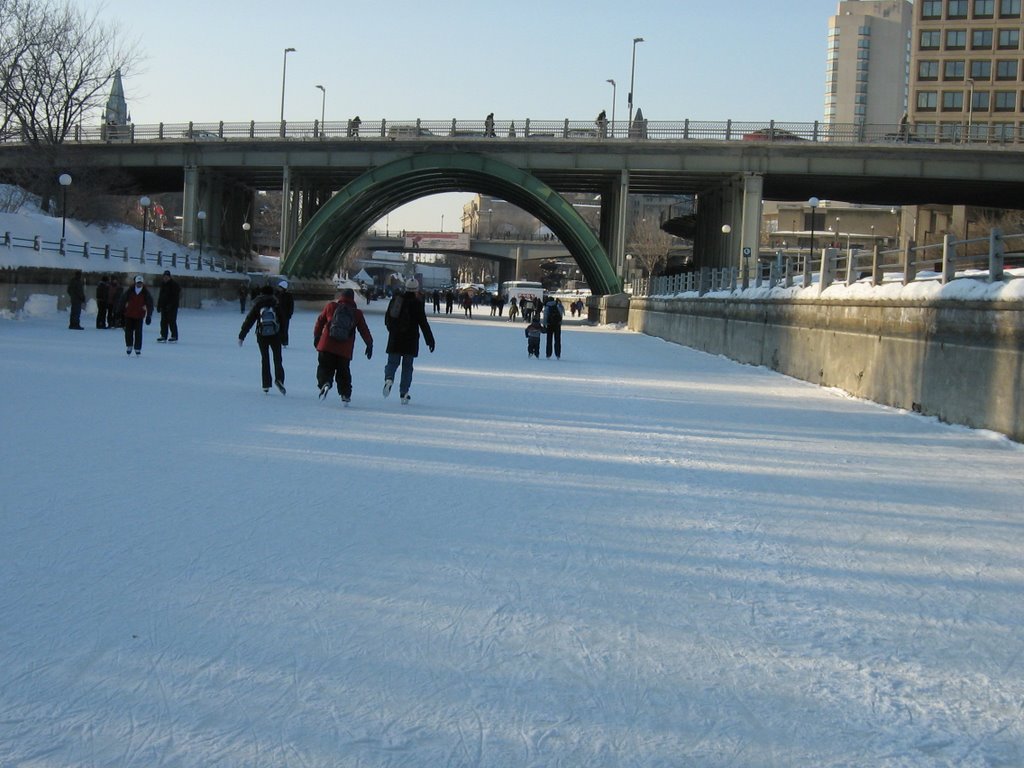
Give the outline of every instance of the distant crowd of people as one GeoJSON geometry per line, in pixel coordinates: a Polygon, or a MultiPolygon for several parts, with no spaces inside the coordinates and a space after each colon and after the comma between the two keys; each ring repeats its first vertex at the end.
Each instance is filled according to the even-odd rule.
{"type": "MultiPolygon", "coordinates": [[[[179,338],[177,320],[183,291],[169,270],[164,270],[156,301],[140,273],[124,288],[120,274],[101,274],[95,289],[97,329],[122,328],[127,355],[141,356],[144,326],[151,325],[154,313],[160,315],[159,343],[177,343],[179,338]]],[[[354,289],[344,287],[318,314],[313,327],[313,345],[317,352],[316,384],[321,400],[335,387],[343,405],[350,404],[353,388],[351,365],[357,335],[363,340],[367,360],[373,357],[374,341],[362,311],[357,307],[354,289]]],[[[274,386],[282,395],[286,394],[283,350],[288,347],[290,326],[296,306],[287,280],[282,279],[275,285],[240,285],[238,292],[240,311],[244,316],[237,338],[240,347],[253,329],[260,355],[261,386],[265,394],[274,386]]],[[[411,278],[388,289],[389,302],[383,319],[388,333],[382,395],[388,398],[397,380],[400,403],[409,404],[415,358],[419,355],[420,339],[433,354],[436,342],[425,312],[425,295],[416,279],[411,278]]],[[[449,289],[430,292],[435,315],[445,306],[445,314],[451,315],[457,302],[467,317],[472,317],[472,309],[485,301],[490,307],[492,317],[502,317],[507,304],[509,321],[524,319],[528,356],[540,358],[540,339],[546,336],[545,357],[562,357],[561,332],[565,310],[561,301],[552,295],[545,298],[527,294],[506,302],[502,296],[449,289]]],[[[75,272],[66,286],[70,302],[69,329],[84,330],[80,317],[87,298],[82,270],[75,272]]],[[[585,302],[580,298],[570,303],[571,316],[582,315],[585,302]]],[[[373,286],[362,286],[361,291],[368,302],[378,295],[373,286]]]]}

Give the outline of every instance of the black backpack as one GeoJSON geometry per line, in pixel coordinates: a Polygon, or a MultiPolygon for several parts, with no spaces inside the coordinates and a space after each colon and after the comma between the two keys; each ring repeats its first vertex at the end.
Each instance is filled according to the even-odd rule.
{"type": "Polygon", "coordinates": [[[262,336],[270,336],[277,335],[280,330],[280,325],[277,316],[276,310],[274,304],[268,304],[260,310],[257,326],[257,335],[262,336]]]}
{"type": "Polygon", "coordinates": [[[559,305],[557,303],[553,303],[547,306],[547,325],[553,327],[557,327],[561,326],[562,316],[559,305]]]}
{"type": "Polygon", "coordinates": [[[332,317],[329,329],[329,334],[331,338],[337,341],[346,341],[354,337],[356,329],[356,320],[355,309],[349,304],[338,303],[332,317]]]}

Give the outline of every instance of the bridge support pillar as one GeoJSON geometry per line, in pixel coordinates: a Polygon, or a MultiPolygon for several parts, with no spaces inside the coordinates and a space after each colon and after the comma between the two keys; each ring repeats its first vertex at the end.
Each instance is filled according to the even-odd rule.
{"type": "Polygon", "coordinates": [[[283,263],[295,239],[297,230],[297,210],[292,172],[290,166],[284,165],[283,170],[281,210],[280,245],[280,255],[283,263]]]}
{"type": "Polygon", "coordinates": [[[186,245],[196,240],[196,215],[199,209],[198,203],[199,197],[199,169],[195,166],[185,166],[184,171],[183,202],[182,219],[182,242],[186,245]]]}
{"type": "Polygon", "coordinates": [[[627,216],[630,178],[628,170],[622,170],[617,183],[602,196],[601,221],[602,240],[613,268],[621,283],[625,269],[625,246],[628,227],[627,216]]]}
{"type": "Polygon", "coordinates": [[[739,250],[733,254],[732,263],[726,265],[738,267],[743,278],[743,286],[746,287],[750,267],[756,268],[760,243],[760,229],[762,214],[763,177],[755,174],[745,174],[742,181],[742,201],[739,250]]]}

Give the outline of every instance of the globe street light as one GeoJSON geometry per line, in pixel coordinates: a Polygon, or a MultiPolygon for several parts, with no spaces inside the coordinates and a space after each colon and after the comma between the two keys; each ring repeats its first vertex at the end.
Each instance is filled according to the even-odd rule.
{"type": "Polygon", "coordinates": [[[244,244],[245,250],[243,259],[248,259],[251,254],[252,249],[251,246],[252,239],[251,232],[251,224],[247,221],[242,224],[244,244]]]}
{"type": "Polygon", "coordinates": [[[291,52],[295,52],[295,48],[289,47],[284,49],[282,77],[281,110],[280,119],[282,134],[284,130],[284,117],[285,95],[286,74],[287,62],[287,55],[291,52]]]}
{"type": "Polygon", "coordinates": [[[199,255],[200,259],[199,264],[199,268],[202,269],[202,263],[201,259],[203,251],[203,247],[204,233],[203,229],[205,220],[207,215],[204,210],[200,210],[197,214],[199,235],[199,255]]]}
{"type": "Polygon", "coordinates": [[[810,282],[811,260],[813,258],[815,243],[815,223],[816,209],[821,201],[816,197],[811,197],[808,201],[811,211],[811,230],[810,249],[808,257],[804,260],[803,277],[803,287],[807,287],[810,282]]]}
{"type": "Polygon", "coordinates": [[[147,196],[142,196],[139,200],[139,204],[142,206],[144,215],[142,233],[142,255],[141,259],[144,264],[145,262],[145,247],[146,233],[148,226],[148,211],[151,204],[151,199],[147,196]]]}
{"type": "Polygon", "coordinates": [[[644,42],[644,38],[636,36],[633,40],[630,88],[628,96],[628,107],[629,115],[627,128],[632,127],[633,111],[633,99],[634,83],[635,69],[636,47],[637,43],[644,42]]]}
{"type": "Polygon", "coordinates": [[[314,86],[322,92],[322,104],[320,126],[321,135],[323,135],[324,127],[325,105],[326,94],[326,90],[323,85],[317,84],[319,85],[314,86]]]}
{"type": "Polygon", "coordinates": [[[62,231],[61,240],[65,240],[66,224],[67,200],[67,191],[72,182],[72,178],[69,174],[65,173],[59,176],[58,181],[63,189],[62,208],[62,231]]]}
{"type": "Polygon", "coordinates": [[[611,133],[611,137],[614,138],[615,132],[615,121],[616,89],[616,81],[613,79],[607,79],[606,82],[611,84],[613,88],[612,116],[611,133]]]}

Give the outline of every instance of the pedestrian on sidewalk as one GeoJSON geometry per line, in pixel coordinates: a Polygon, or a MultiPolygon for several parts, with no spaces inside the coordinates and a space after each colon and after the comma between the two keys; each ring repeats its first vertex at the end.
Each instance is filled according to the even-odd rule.
{"type": "Polygon", "coordinates": [[[367,360],[372,359],[373,340],[363,313],[356,305],[354,289],[341,289],[337,300],[328,302],[316,320],[314,328],[314,347],[318,351],[317,382],[321,400],[326,398],[334,380],[343,405],[347,405],[351,401],[352,389],[351,362],[354,353],[355,337],[357,331],[364,342],[367,360]]]}
{"type": "Polygon", "coordinates": [[[274,376],[273,382],[282,395],[287,393],[284,385],[285,375],[282,356],[281,327],[278,315],[280,308],[272,287],[266,284],[255,299],[249,312],[243,322],[238,337],[238,343],[241,348],[250,329],[256,326],[256,338],[261,357],[261,368],[262,386],[264,393],[268,393],[271,385],[271,354],[273,358],[274,376]]]}
{"type": "Polygon", "coordinates": [[[388,397],[393,386],[395,375],[401,364],[401,376],[399,384],[399,391],[402,404],[408,404],[410,397],[409,392],[413,376],[414,358],[418,356],[420,332],[428,349],[433,354],[435,347],[435,340],[425,314],[424,305],[418,294],[419,288],[418,282],[413,278],[406,282],[404,291],[397,293],[392,298],[385,315],[385,324],[389,334],[386,350],[388,357],[384,373],[385,380],[383,390],[384,397],[388,397]]]}
{"type": "Polygon", "coordinates": [[[143,322],[147,325],[151,323],[154,306],[152,295],[144,283],[143,275],[136,275],[134,279],[134,287],[123,292],[119,301],[118,315],[123,319],[126,353],[130,356],[134,350],[136,356],[141,355],[141,351],[143,339],[143,322]]]}

